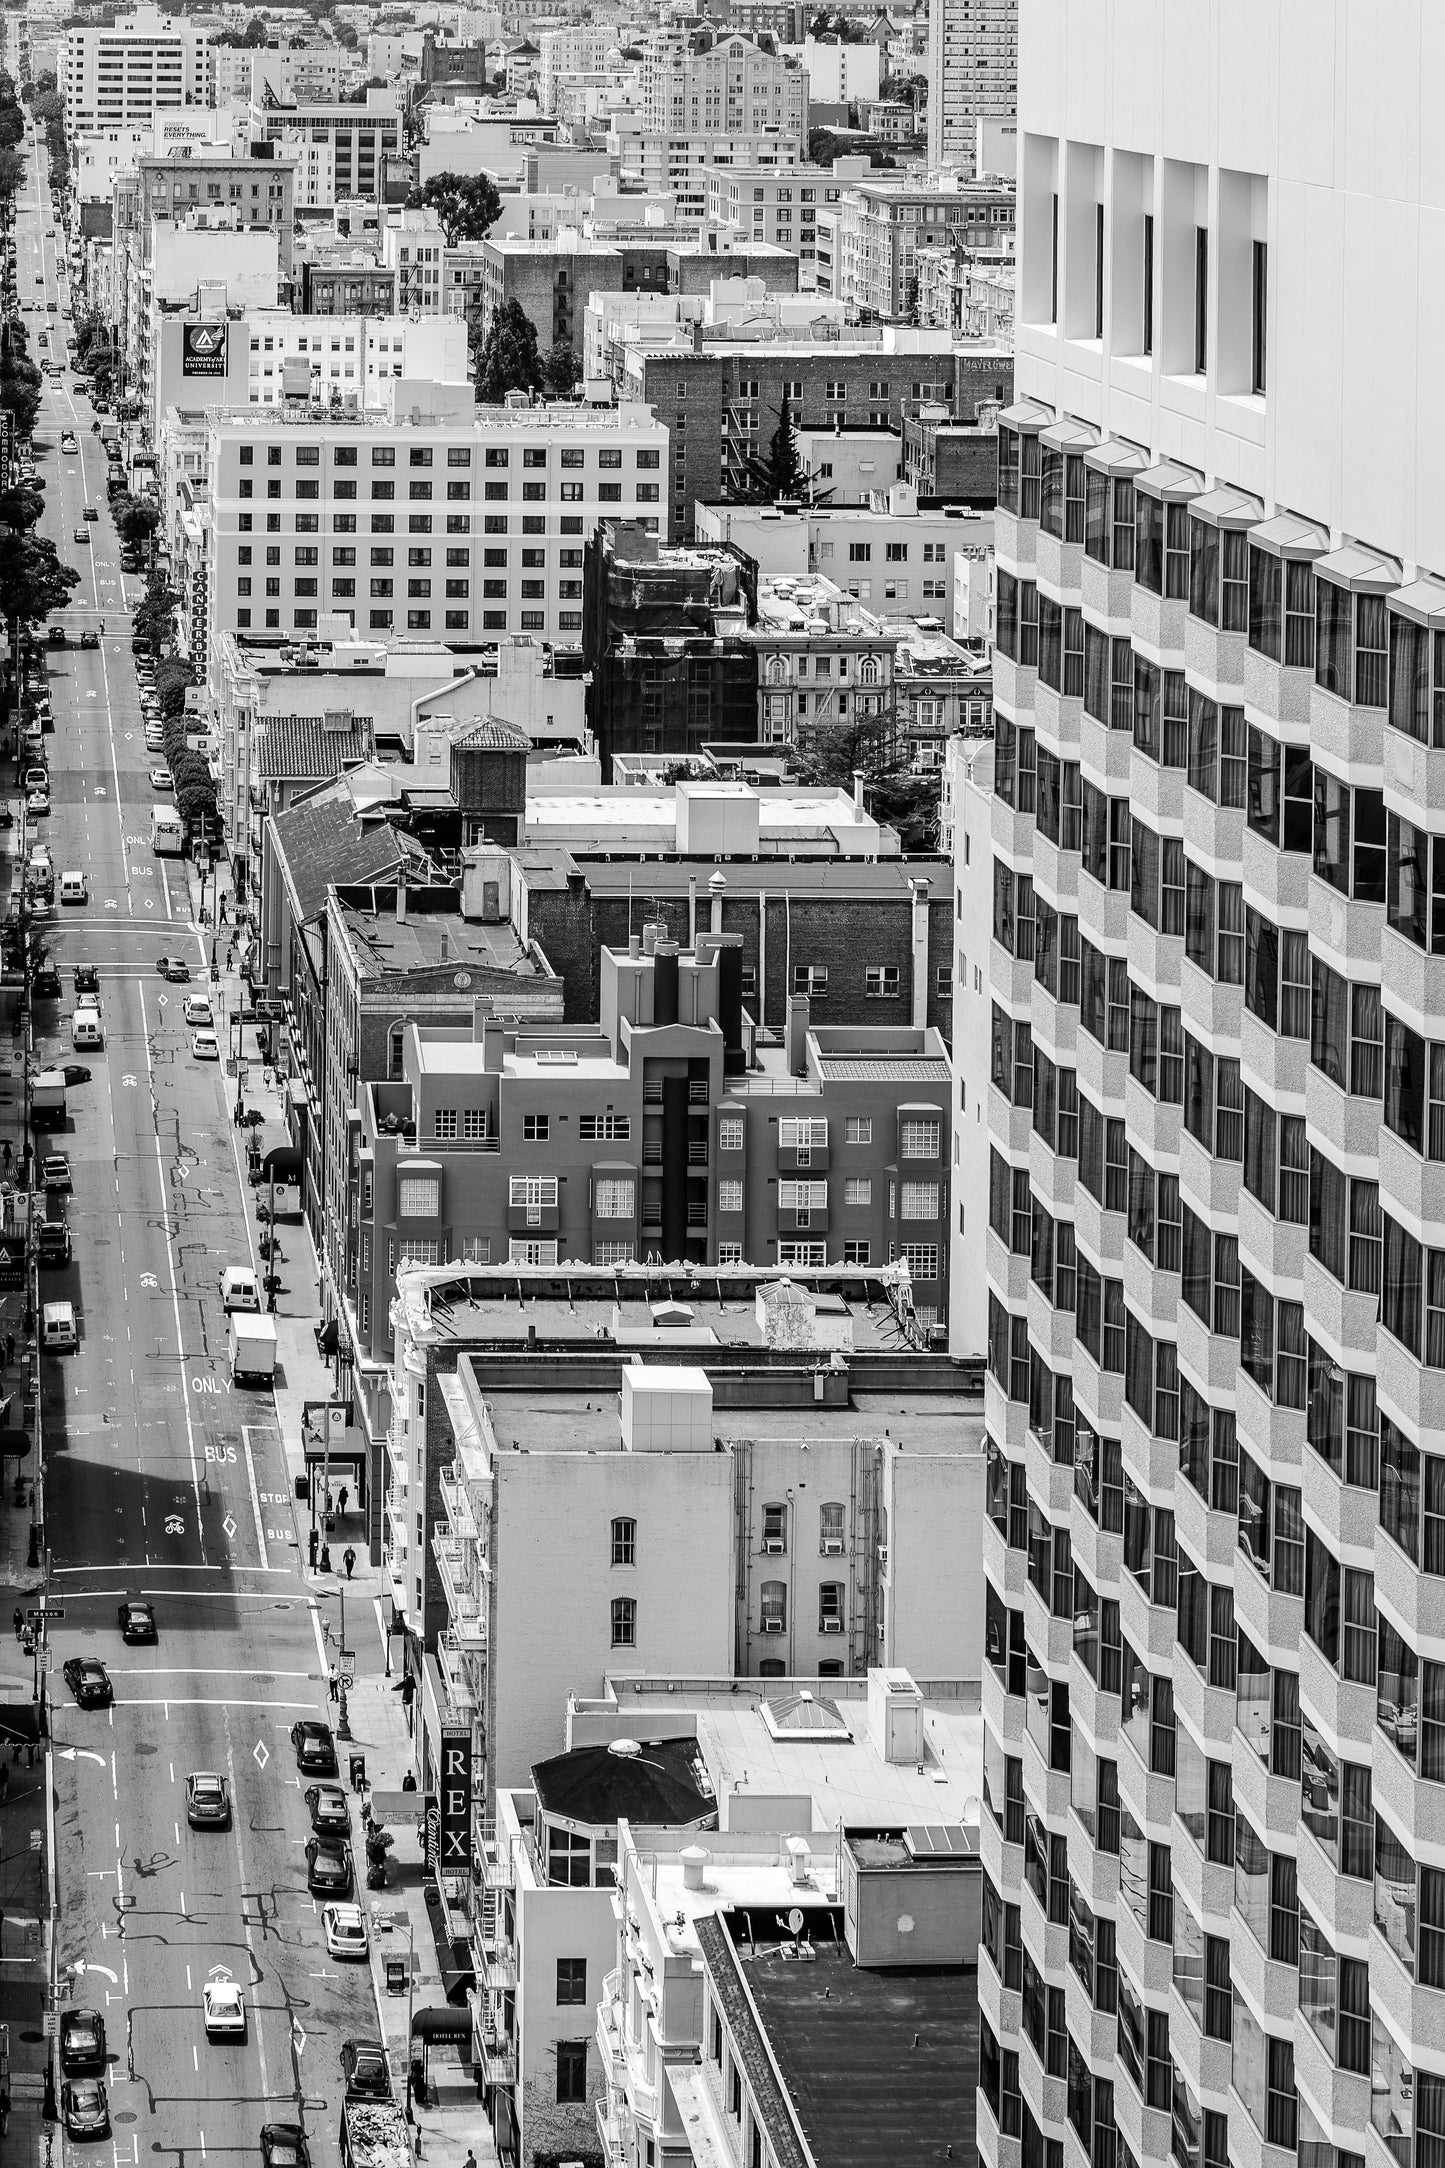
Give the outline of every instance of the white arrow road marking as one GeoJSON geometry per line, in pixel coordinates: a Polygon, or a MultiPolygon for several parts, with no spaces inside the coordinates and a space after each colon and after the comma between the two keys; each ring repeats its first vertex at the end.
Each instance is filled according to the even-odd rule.
{"type": "Polygon", "coordinates": [[[105,1756],[90,1750],[72,1748],[60,1749],[60,1758],[73,1761],[78,1757],[93,1761],[105,1768],[105,1756]]]}
{"type": "Polygon", "coordinates": [[[100,1973],[114,1985],[118,1985],[118,1975],[109,1968],[94,1961],[81,1960],[77,1962],[74,1968],[78,1976],[87,1973],[100,1973]]]}

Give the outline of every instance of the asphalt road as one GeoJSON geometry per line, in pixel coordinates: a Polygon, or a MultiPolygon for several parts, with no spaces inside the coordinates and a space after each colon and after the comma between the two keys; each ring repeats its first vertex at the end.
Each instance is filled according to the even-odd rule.
{"type": "MultiPolygon", "coordinates": [[[[84,399],[49,385],[34,438],[48,532],[86,575],[66,614],[72,644],[52,652],[51,814],[29,826],[46,834],[58,876],[71,867],[88,874],[84,909],[56,905],[49,935],[66,993],[35,1017],[38,1060],[83,1058],[93,1078],[70,1092],[73,1263],[45,1273],[41,1299],[68,1296],[77,1305],[81,1345],[45,1362],[42,1396],[51,1599],[66,1617],[51,1633],[61,1971],[78,1966],[74,2002],[101,2011],[108,2029],[113,2146],[71,2146],[116,2161],[258,2158],[258,2129],[268,2118],[303,2120],[314,2160],[335,2159],[340,2042],[377,2029],[370,1968],[328,1960],[302,1848],[309,1824],[287,1734],[298,1715],[324,1715],[326,1674],[315,1609],[301,1567],[270,1394],[232,1391],[218,1272],[228,1262],[253,1261],[226,1078],[219,1064],[196,1062],[180,1015],[184,991],[159,978],[161,952],[182,953],[199,978],[207,960],[177,861],[154,858],[148,845],[152,796],[103,455],[84,399]],[[244,2044],[208,2046],[200,2015],[206,1977],[223,1966],[244,1986],[250,2026],[244,2044]],[[184,1821],[188,1771],[215,1769],[230,1778],[236,1811],[229,1834],[191,1832],[184,1821]],[[100,966],[105,1052],[73,1056],[70,972],[80,959],[100,966]],[[62,1665],[81,1652],[108,1663],[116,1705],[109,1713],[76,1709],[63,1685],[62,1665]],[[123,1646],[116,1606],[127,1595],[156,1598],[160,1631],[155,1649],[123,1646]],[[73,544],[86,503],[98,506],[89,546],[73,544]],[[81,629],[107,622],[96,650],[74,645],[81,629]],[[78,453],[61,454],[62,427],[76,430],[78,453]]],[[[44,323],[62,353],[65,317],[32,312],[42,265],[49,297],[61,299],[38,171],[18,225],[19,285],[33,331],[44,323]]]]}

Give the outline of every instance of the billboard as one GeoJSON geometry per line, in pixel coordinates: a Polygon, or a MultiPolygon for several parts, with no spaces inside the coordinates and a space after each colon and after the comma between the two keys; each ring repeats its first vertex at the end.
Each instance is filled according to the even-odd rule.
{"type": "Polygon", "coordinates": [[[227,325],[221,323],[188,323],[182,326],[182,378],[224,378],[227,372],[227,325]]]}

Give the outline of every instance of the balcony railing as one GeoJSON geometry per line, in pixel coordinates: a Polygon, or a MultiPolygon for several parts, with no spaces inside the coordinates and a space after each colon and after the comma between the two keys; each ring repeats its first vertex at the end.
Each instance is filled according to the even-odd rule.
{"type": "Polygon", "coordinates": [[[459,1153],[498,1153],[500,1149],[500,1136],[459,1139],[425,1138],[397,1135],[396,1142],[398,1154],[425,1153],[429,1156],[459,1153]]]}
{"type": "Polygon", "coordinates": [[[608,2099],[600,2097],[596,2104],[596,2120],[605,2168],[626,2168],[626,2155],[621,2136],[608,2099]]]}
{"type": "Polygon", "coordinates": [[[478,1845],[478,1856],[484,1887],[495,1890],[512,1889],[514,1881],[514,1865],[510,1843],[492,1836],[480,1838],[478,1845]]]}

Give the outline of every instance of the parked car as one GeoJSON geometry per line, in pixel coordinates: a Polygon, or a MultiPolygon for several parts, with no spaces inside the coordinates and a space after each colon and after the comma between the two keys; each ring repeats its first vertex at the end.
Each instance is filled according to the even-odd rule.
{"type": "Polygon", "coordinates": [[[346,2099],[369,2098],[388,2100],[392,2099],[392,2085],[385,2047],[381,2042],[350,2039],[343,2044],[340,2053],[340,2066],[346,2085],[346,2099]]]}
{"type": "Polygon", "coordinates": [[[328,1954],[340,1958],[365,1958],[367,1954],[367,1935],[362,1913],[358,1905],[349,1902],[328,1905],[323,1908],[322,1921],[328,1954]]]}
{"type": "Polygon", "coordinates": [[[68,1156],[62,1152],[44,1155],[40,1164],[40,1180],[43,1187],[70,1191],[72,1187],[71,1171],[68,1156]]]}
{"type": "Polygon", "coordinates": [[[84,2078],[73,2082],[65,2081],[62,2086],[62,2113],[66,2135],[75,2139],[107,2136],[110,2130],[107,2094],[105,2084],[99,2078],[84,2078]]]}
{"type": "Polygon", "coordinates": [[[305,1850],[308,1872],[308,1888],[311,1894],[344,1899],[349,1896],[352,1885],[352,1864],[349,1846],[313,1836],[306,1844],[305,1850]]]}
{"type": "Polygon", "coordinates": [[[217,1034],[213,1029],[199,1029],[192,1034],[191,1049],[193,1058],[203,1061],[219,1061],[219,1048],[217,1034]]]}
{"type": "Polygon", "coordinates": [[[311,1785],[304,1794],[305,1802],[310,1812],[313,1831],[324,1836],[350,1835],[349,1800],[339,1785],[311,1785]]]}
{"type": "Polygon", "coordinates": [[[310,2157],[304,2133],[299,2125],[271,2121],[261,2127],[260,2138],[262,2168],[310,2168],[310,2157]]]}
{"type": "Polygon", "coordinates": [[[104,2072],[106,2064],[106,2028],[104,2020],[98,2012],[87,2008],[64,2010],[59,2023],[59,2048],[62,2073],[67,2076],[104,2072]]]}
{"type": "Polygon", "coordinates": [[[298,1769],[304,1774],[333,1778],[339,1773],[334,1741],[329,1726],[315,1719],[298,1719],[291,1728],[290,1737],[295,1750],[298,1769]]]}
{"type": "Polygon", "coordinates": [[[157,960],[157,969],[164,979],[174,982],[187,982],[191,975],[188,963],[182,958],[164,954],[157,960]]]}

